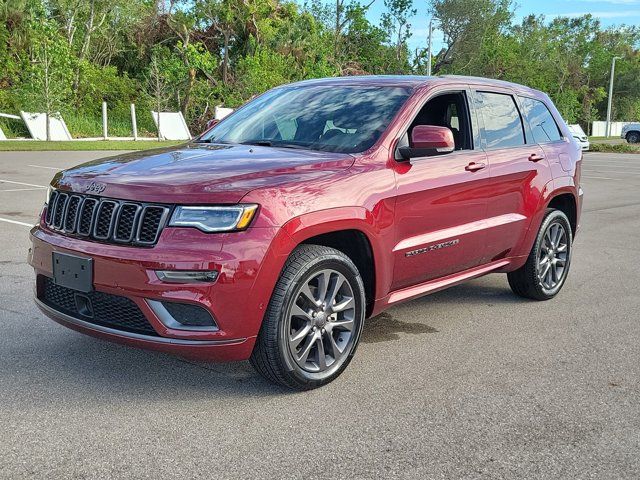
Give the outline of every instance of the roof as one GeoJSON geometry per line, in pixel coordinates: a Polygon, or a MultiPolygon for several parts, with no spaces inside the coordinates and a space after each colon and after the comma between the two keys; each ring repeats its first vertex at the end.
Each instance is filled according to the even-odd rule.
{"type": "Polygon", "coordinates": [[[504,87],[510,88],[519,92],[528,92],[534,94],[539,94],[540,92],[529,87],[522,85],[502,80],[479,77],[451,75],[435,76],[403,75],[365,75],[361,76],[332,77],[304,80],[290,85],[368,85],[394,87],[405,87],[416,88],[433,84],[446,84],[454,81],[467,83],[471,85],[478,85],[504,87]]]}

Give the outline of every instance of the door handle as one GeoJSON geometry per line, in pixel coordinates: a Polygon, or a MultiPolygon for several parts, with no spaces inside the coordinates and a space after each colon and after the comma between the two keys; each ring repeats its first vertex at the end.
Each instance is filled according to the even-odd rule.
{"type": "Polygon", "coordinates": [[[528,158],[528,160],[533,162],[537,162],[544,159],[544,156],[539,154],[533,153],[528,158]]]}
{"type": "Polygon", "coordinates": [[[472,162],[465,166],[465,170],[468,171],[472,172],[480,170],[486,167],[486,164],[481,162],[475,163],[477,162],[472,162]]]}

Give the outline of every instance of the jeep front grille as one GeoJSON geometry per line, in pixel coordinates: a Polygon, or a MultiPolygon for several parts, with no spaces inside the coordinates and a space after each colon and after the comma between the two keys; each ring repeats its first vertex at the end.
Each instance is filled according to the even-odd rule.
{"type": "Polygon", "coordinates": [[[62,192],[55,190],[51,195],[45,217],[46,225],[51,229],[66,235],[83,237],[102,242],[133,245],[138,246],[151,246],[155,245],[171,210],[169,206],[163,205],[141,203],[62,192]]]}

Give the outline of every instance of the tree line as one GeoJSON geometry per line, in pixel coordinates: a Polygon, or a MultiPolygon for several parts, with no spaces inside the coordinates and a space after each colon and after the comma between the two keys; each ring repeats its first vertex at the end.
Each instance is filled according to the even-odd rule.
{"type": "MultiPolygon", "coordinates": [[[[277,0],[0,0],[0,112],[14,113],[18,111],[61,112],[74,136],[99,135],[101,102],[108,102],[111,135],[130,135],[129,104],[135,102],[140,113],[139,127],[143,133],[154,132],[150,109],[181,110],[194,132],[201,130],[216,106],[236,107],[271,87],[302,79],[327,76],[373,74],[426,74],[428,57],[426,47],[409,48],[416,11],[412,0],[308,0],[304,3],[277,0]],[[377,25],[366,17],[374,1],[383,2],[384,11],[377,25]]],[[[613,56],[618,56],[612,117],[622,120],[640,120],[640,31],[637,26],[603,27],[599,20],[589,15],[574,18],[530,16],[516,22],[512,0],[429,0],[429,10],[444,38],[441,50],[433,53],[432,73],[484,76],[518,82],[548,92],[567,121],[587,127],[590,122],[605,117],[610,66],[613,56]]],[[[2,121],[3,128],[20,135],[22,127],[2,121]]]]}

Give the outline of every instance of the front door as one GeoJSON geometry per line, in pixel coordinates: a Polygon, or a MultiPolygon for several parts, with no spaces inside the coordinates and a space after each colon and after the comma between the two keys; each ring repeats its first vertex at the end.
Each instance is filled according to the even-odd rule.
{"type": "Polygon", "coordinates": [[[446,126],[453,131],[457,150],[448,154],[413,159],[398,164],[396,170],[397,195],[395,211],[396,244],[393,252],[395,263],[392,290],[417,284],[464,270],[480,264],[484,256],[484,219],[486,215],[488,198],[491,193],[489,187],[489,171],[485,151],[473,147],[472,112],[469,108],[465,91],[432,94],[409,128],[406,138],[410,138],[412,128],[416,125],[431,125],[446,126]]]}

